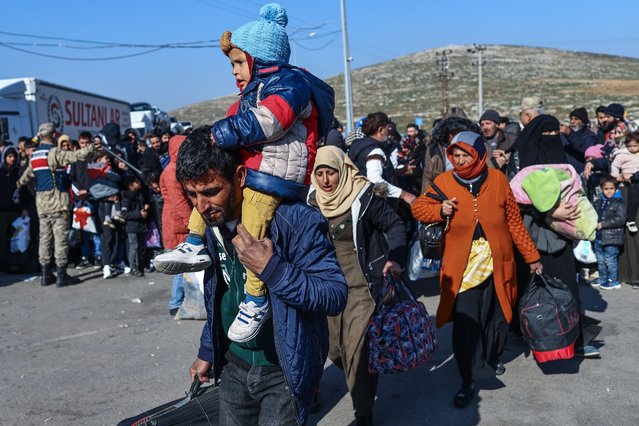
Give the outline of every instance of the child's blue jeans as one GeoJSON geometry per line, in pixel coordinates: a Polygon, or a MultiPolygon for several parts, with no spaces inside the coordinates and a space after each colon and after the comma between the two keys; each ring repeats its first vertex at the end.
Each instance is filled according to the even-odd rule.
{"type": "Polygon", "coordinates": [[[601,240],[597,239],[594,244],[594,250],[598,264],[599,282],[602,284],[608,281],[614,283],[618,283],[618,266],[619,246],[613,245],[602,245],[601,240]]]}

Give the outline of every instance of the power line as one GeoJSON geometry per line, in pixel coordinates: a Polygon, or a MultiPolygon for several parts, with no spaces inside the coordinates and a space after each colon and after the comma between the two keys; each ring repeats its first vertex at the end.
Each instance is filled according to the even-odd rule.
{"type": "Polygon", "coordinates": [[[209,43],[205,45],[185,45],[163,44],[137,44],[115,45],[85,46],[76,46],[58,43],[39,43],[17,42],[0,41],[0,43],[9,46],[47,47],[66,48],[84,50],[100,49],[119,48],[148,48],[175,49],[183,49],[204,48],[219,47],[219,44],[215,43],[209,43]]]}
{"type": "Polygon", "coordinates": [[[57,59],[69,60],[82,61],[98,61],[111,60],[122,59],[149,54],[162,49],[161,47],[152,49],[145,51],[127,55],[115,56],[111,57],[93,58],[89,58],[67,57],[36,52],[0,43],[0,47],[4,47],[10,49],[37,56],[39,56],[57,59]]]}
{"type": "MultiPolygon", "coordinates": [[[[298,46],[306,50],[313,51],[317,51],[321,50],[325,48],[334,42],[339,35],[339,34],[334,34],[332,38],[327,42],[319,47],[308,47],[303,45],[297,40],[290,40],[298,46]]],[[[340,31],[335,32],[339,33],[340,31]]]]}
{"type": "Polygon", "coordinates": [[[19,37],[33,38],[45,40],[56,40],[72,42],[92,44],[113,46],[116,47],[139,47],[137,46],[145,47],[152,46],[157,47],[167,45],[190,45],[210,43],[216,42],[218,40],[206,40],[182,42],[176,42],[166,43],[162,45],[138,44],[117,42],[76,39],[63,37],[18,33],[4,31],[0,31],[0,34],[19,37]]]}
{"type": "Polygon", "coordinates": [[[210,3],[203,0],[195,0],[199,3],[212,8],[216,9],[216,8],[224,11],[230,13],[240,16],[247,19],[256,20],[258,14],[248,12],[243,10],[236,7],[232,7],[218,1],[217,3],[210,3]]]}

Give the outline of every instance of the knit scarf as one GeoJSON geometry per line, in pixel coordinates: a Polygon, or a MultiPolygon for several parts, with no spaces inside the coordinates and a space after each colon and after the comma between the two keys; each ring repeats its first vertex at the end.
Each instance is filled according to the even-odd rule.
{"type": "Polygon", "coordinates": [[[447,148],[446,152],[448,160],[454,165],[454,173],[462,180],[470,180],[478,178],[487,167],[486,163],[487,155],[487,151],[480,159],[478,152],[469,144],[462,142],[458,142],[453,145],[451,145],[447,148]],[[468,163],[464,166],[460,167],[456,166],[453,161],[452,152],[454,148],[459,148],[473,157],[472,162],[468,163]]]}
{"type": "Polygon", "coordinates": [[[342,150],[334,146],[325,146],[318,149],[312,174],[311,175],[311,181],[316,190],[316,200],[323,216],[330,219],[342,215],[351,209],[352,204],[357,198],[363,188],[370,184],[369,180],[365,177],[358,174],[358,168],[342,150]],[[332,193],[328,193],[322,190],[314,174],[318,169],[328,167],[338,172],[339,178],[337,187],[332,193]]]}

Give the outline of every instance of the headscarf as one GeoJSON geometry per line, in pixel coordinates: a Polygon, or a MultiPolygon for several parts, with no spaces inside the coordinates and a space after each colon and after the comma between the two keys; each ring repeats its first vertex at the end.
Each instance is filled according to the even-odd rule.
{"type": "Polygon", "coordinates": [[[332,218],[340,216],[349,211],[353,203],[357,198],[362,189],[370,183],[367,178],[358,174],[359,170],[346,154],[340,149],[334,146],[324,146],[318,149],[311,177],[312,183],[316,190],[316,199],[322,215],[328,218],[332,218]],[[333,193],[327,193],[322,190],[315,176],[315,172],[320,168],[326,167],[331,168],[339,173],[339,179],[337,187],[333,193]]]}
{"type": "Polygon", "coordinates": [[[515,143],[515,147],[519,154],[520,168],[541,164],[562,164],[567,162],[565,155],[564,149],[559,132],[559,122],[555,117],[548,115],[539,115],[530,121],[525,127],[515,143]],[[543,135],[544,132],[549,132],[556,131],[556,135],[543,135]]]}
{"type": "Polygon", "coordinates": [[[71,144],[71,139],[68,135],[64,134],[60,136],[57,141],[57,146],[60,150],[62,147],[62,145],[65,141],[71,144]]]}
{"type": "Polygon", "coordinates": [[[475,179],[485,171],[487,167],[486,163],[487,153],[484,139],[477,133],[470,131],[463,131],[456,135],[446,150],[447,157],[454,167],[454,173],[460,178],[467,180],[475,179]],[[471,162],[462,167],[456,166],[453,160],[453,149],[460,149],[473,157],[471,162]]]}

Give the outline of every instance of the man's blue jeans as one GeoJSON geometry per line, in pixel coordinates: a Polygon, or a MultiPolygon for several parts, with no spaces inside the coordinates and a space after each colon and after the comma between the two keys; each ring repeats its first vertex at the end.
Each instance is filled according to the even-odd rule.
{"type": "Polygon", "coordinates": [[[252,425],[267,426],[296,426],[295,413],[290,390],[286,384],[281,368],[276,366],[253,366],[247,370],[237,365],[233,362],[229,362],[224,368],[221,376],[220,389],[220,399],[219,424],[223,426],[248,426],[252,425]]]}
{"type": "Polygon", "coordinates": [[[598,265],[599,281],[601,285],[607,282],[618,283],[618,267],[619,247],[614,245],[602,245],[601,240],[597,239],[594,244],[594,251],[597,259],[598,265]]]}
{"type": "Polygon", "coordinates": [[[183,274],[179,274],[174,276],[172,290],[171,298],[169,302],[169,310],[176,309],[180,308],[184,299],[185,295],[184,290],[184,278],[183,274]]]}

